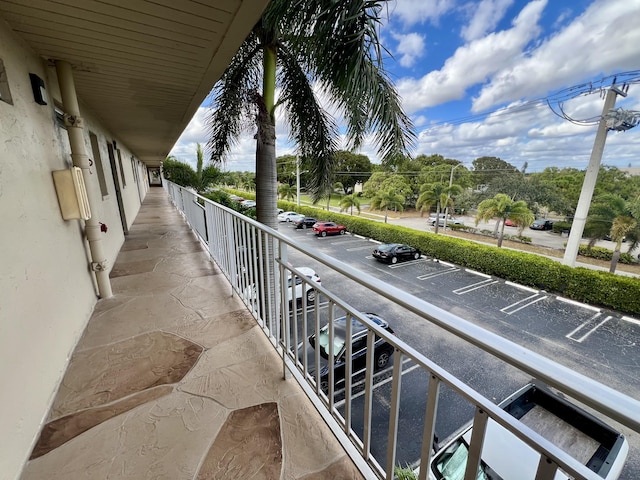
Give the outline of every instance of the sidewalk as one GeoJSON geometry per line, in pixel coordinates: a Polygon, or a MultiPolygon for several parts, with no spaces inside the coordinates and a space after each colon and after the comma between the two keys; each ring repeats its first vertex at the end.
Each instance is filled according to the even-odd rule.
{"type": "Polygon", "coordinates": [[[362,479],[361,475],[295,380],[283,380],[282,361],[245,306],[231,292],[230,284],[204,251],[161,187],[150,189],[111,272],[114,298],[99,301],[71,360],[31,458],[23,471],[22,480],[165,479],[169,480],[220,479],[362,479]]]}

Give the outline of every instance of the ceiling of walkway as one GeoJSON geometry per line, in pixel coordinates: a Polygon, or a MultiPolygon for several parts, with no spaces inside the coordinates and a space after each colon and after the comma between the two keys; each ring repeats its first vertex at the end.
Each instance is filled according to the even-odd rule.
{"type": "Polygon", "coordinates": [[[98,115],[109,130],[141,160],[149,166],[159,165],[169,152],[225,68],[267,4],[269,0],[217,0],[213,2],[182,0],[55,0],[0,0],[0,17],[45,60],[65,60],[72,64],[77,91],[82,103],[98,115]]]}

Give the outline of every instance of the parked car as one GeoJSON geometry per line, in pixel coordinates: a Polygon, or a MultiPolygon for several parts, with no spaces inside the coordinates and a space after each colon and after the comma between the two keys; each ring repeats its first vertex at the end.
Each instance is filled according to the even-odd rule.
{"type": "MultiPolygon", "coordinates": [[[[447,219],[446,224],[449,225],[464,225],[464,221],[462,220],[451,217],[447,219]]],[[[444,227],[445,225],[445,219],[441,217],[438,221],[438,226],[440,227],[444,227]]],[[[435,218],[430,218],[429,223],[430,221],[430,225],[434,226],[436,221],[435,218]]]]}
{"type": "Polygon", "coordinates": [[[314,218],[310,217],[304,217],[302,218],[297,220],[293,222],[295,227],[298,229],[304,229],[312,227],[318,221],[314,218]]]}
{"type": "Polygon", "coordinates": [[[346,232],[346,227],[342,225],[337,224],[333,222],[317,222],[312,227],[316,235],[324,237],[328,235],[337,234],[344,235],[346,232]]]}
{"type": "Polygon", "coordinates": [[[277,215],[277,217],[279,221],[284,222],[290,222],[296,219],[303,217],[302,215],[296,212],[292,211],[286,211],[281,213],[277,215]]]}
{"type": "Polygon", "coordinates": [[[253,200],[245,200],[240,203],[244,206],[243,207],[249,208],[253,208],[256,206],[256,202],[253,200]]]}
{"type": "Polygon", "coordinates": [[[536,219],[530,226],[531,229],[538,230],[551,230],[553,225],[553,222],[549,220],[541,219],[536,219]]]}
{"type": "Polygon", "coordinates": [[[510,219],[506,219],[504,223],[505,226],[510,226],[515,227],[517,226],[515,222],[514,221],[510,219]]]}
{"type": "Polygon", "coordinates": [[[372,252],[373,257],[380,261],[394,264],[402,260],[419,259],[421,255],[420,251],[417,249],[408,245],[393,243],[391,244],[382,244],[376,247],[372,252]]]}
{"type": "MultiPolygon", "coordinates": [[[[347,317],[341,317],[333,320],[333,359],[329,359],[329,324],[323,326],[320,330],[318,336],[314,334],[308,337],[307,358],[307,364],[310,374],[314,375],[316,370],[315,359],[315,349],[319,348],[320,358],[320,386],[323,391],[328,391],[329,369],[333,367],[334,375],[334,384],[343,383],[345,378],[346,354],[346,335],[347,317]]],[[[367,342],[367,328],[355,318],[349,316],[351,323],[351,346],[352,375],[356,374],[366,367],[367,342]]],[[[388,364],[394,349],[389,343],[376,335],[374,346],[374,366],[376,370],[384,369],[388,364]]],[[[365,313],[367,317],[390,333],[395,333],[385,320],[373,313],[365,313]]],[[[302,343],[297,349],[302,356],[302,343]]]]}
{"type": "MultiPolygon", "coordinates": [[[[302,278],[296,275],[294,292],[296,301],[301,301],[304,295],[309,304],[315,303],[316,291],[313,284],[320,284],[321,282],[320,276],[311,268],[307,267],[299,267],[296,269],[310,281],[304,282],[302,278]]],[[[245,301],[250,304],[255,304],[258,300],[257,289],[255,285],[251,285],[245,289],[244,294],[245,301]]],[[[292,300],[291,291],[292,275],[288,274],[287,291],[287,298],[290,303],[292,300]]]]}

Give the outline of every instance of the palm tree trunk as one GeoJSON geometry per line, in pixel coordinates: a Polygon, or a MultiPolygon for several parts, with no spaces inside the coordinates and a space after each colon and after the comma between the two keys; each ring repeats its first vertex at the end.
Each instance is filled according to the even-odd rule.
{"type": "Polygon", "coordinates": [[[385,206],[385,223],[387,223],[387,220],[388,210],[385,206]]]}
{"type": "MultiPolygon", "coordinates": [[[[498,239],[497,247],[500,248],[501,248],[503,240],[504,230],[505,226],[504,221],[503,219],[498,239]]],[[[498,223],[500,223],[500,219],[498,219],[498,223]]]]}
{"type": "MultiPolygon", "coordinates": [[[[617,244],[612,256],[609,272],[614,274],[621,254],[621,245],[617,244]]],[[[617,242],[620,243],[622,242],[617,242]]]]}
{"type": "Polygon", "coordinates": [[[438,201],[436,204],[436,210],[435,229],[435,234],[438,234],[439,226],[440,205],[440,204],[438,201]]]}

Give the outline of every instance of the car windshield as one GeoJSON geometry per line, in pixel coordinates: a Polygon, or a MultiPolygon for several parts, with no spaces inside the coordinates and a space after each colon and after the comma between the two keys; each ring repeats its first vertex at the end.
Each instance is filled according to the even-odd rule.
{"type": "Polygon", "coordinates": [[[379,250],[377,251],[387,252],[391,250],[394,246],[393,244],[383,244],[385,245],[380,245],[377,249],[379,250]]]}
{"type": "MultiPolygon", "coordinates": [[[[329,357],[329,341],[330,343],[328,327],[324,326],[320,331],[318,338],[318,345],[321,354],[323,358],[328,359],[329,357]]],[[[337,335],[334,334],[333,350],[334,358],[337,357],[340,352],[344,346],[345,340],[337,335]]],[[[316,347],[315,340],[315,335],[312,335],[309,340],[312,346],[316,347]]]]}
{"type": "MultiPolygon", "coordinates": [[[[468,445],[462,440],[458,440],[452,444],[440,455],[435,464],[435,468],[438,479],[447,480],[464,480],[466,466],[468,455],[468,445]]],[[[496,473],[487,465],[481,461],[476,480],[502,480],[500,476],[496,473]]]]}

